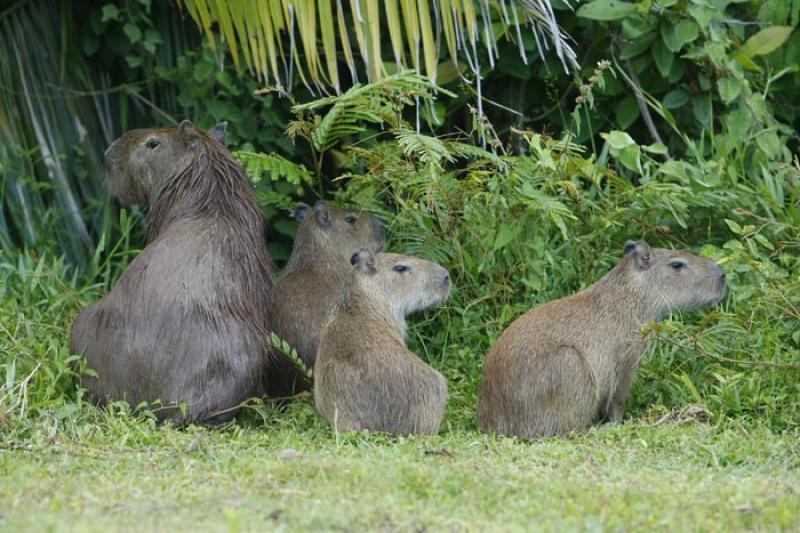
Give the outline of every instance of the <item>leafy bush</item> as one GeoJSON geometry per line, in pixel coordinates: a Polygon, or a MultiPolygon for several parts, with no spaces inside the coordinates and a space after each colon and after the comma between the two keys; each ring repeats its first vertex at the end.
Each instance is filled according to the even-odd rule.
{"type": "MultiPolygon", "coordinates": [[[[622,132],[610,132],[599,162],[574,143],[533,134],[523,136],[526,154],[514,157],[476,148],[465,139],[439,138],[415,132],[403,118],[399,107],[384,120],[385,131],[360,131],[357,142],[344,135],[316,145],[334,151],[344,173],[334,194],[337,200],[379,212],[389,221],[390,249],[439,261],[452,272],[455,289],[449,303],[420,322],[410,335],[413,349],[451,378],[454,409],[465,415],[458,420],[470,425],[484,354],[503,329],[528,308],[580,290],[599,278],[618,261],[625,239],[644,238],[654,245],[693,249],[721,263],[729,273],[730,292],[720,309],[682,321],[680,317],[650,328],[659,339],[642,369],[633,396],[634,411],[654,403],[668,407],[691,402],[703,403],[718,416],[747,416],[777,428],[798,425],[800,332],[796,329],[800,302],[800,229],[797,206],[800,168],[778,159],[765,160],[762,173],[748,176],[747,167],[725,161],[726,143],[719,141],[703,151],[689,145],[690,158],[659,163],[648,154],[655,148],[640,146],[622,132]]],[[[337,99],[328,99],[296,109],[304,118],[297,135],[313,143],[319,138],[318,125],[328,123],[332,113],[345,122],[374,113],[369,97],[354,104],[347,96],[348,111],[335,108],[337,99]]],[[[397,91],[416,94],[407,81],[397,91]]],[[[424,99],[433,100],[433,94],[419,93],[424,99]]]]}
{"type": "MultiPolygon", "coordinates": [[[[675,0],[649,1],[590,0],[579,5],[574,13],[564,6],[558,13],[559,22],[578,41],[582,68],[578,82],[565,77],[554,61],[532,67],[522,63],[510,42],[500,44],[501,57],[496,70],[488,75],[485,92],[495,101],[520,113],[515,116],[498,107],[487,107],[498,129],[507,132],[512,127],[550,132],[575,131],[577,141],[585,145],[597,141],[598,134],[612,130],[624,130],[640,144],[662,143],[673,157],[691,154],[685,138],[693,139],[701,149],[722,136],[730,151],[736,150],[739,163],[745,154],[756,161],[754,171],[759,172],[758,161],[788,156],[787,146],[797,152],[798,105],[794,93],[799,82],[800,34],[795,30],[800,22],[800,3],[780,0],[734,2],[706,0],[679,1],[675,0]],[[611,60],[616,74],[594,96],[597,106],[583,110],[580,126],[567,110],[582,99],[584,87],[590,85],[597,61],[611,60]]],[[[460,124],[461,118],[451,110],[449,124],[460,124]]],[[[536,43],[527,42],[527,49],[535,49],[536,43]]]]}

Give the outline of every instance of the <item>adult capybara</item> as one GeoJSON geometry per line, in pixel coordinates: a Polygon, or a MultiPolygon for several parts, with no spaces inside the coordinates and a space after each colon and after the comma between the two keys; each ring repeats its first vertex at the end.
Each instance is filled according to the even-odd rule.
{"type": "Polygon", "coordinates": [[[690,253],[649,247],[644,241],[628,241],[621,262],[598,282],[577,294],[545,304],[524,314],[505,330],[487,356],[479,399],[478,425],[485,432],[529,438],[584,430],[597,418],[614,422],[621,421],[633,377],[649,342],[639,331],[648,321],[660,321],[672,311],[692,309],[715,304],[725,294],[725,271],[713,262],[690,253]]]}
{"type": "Polygon", "coordinates": [[[185,120],[177,128],[133,130],[116,140],[106,152],[107,180],[110,192],[124,204],[148,204],[147,226],[148,244],[123,273],[115,287],[103,299],[83,310],[73,324],[70,342],[71,352],[85,355],[89,367],[97,371],[98,377],[83,380],[95,401],[125,400],[132,405],[159,400],[164,407],[156,410],[157,417],[178,425],[228,417],[243,400],[262,392],[262,380],[271,357],[263,342],[269,330],[275,271],[264,247],[263,220],[247,177],[220,142],[185,120]]]}
{"type": "Polygon", "coordinates": [[[447,382],[441,374],[426,364],[406,347],[406,315],[439,304],[449,296],[450,279],[446,270],[436,263],[412,257],[394,254],[374,254],[368,250],[363,250],[351,258],[355,266],[339,301],[334,307],[321,333],[317,358],[314,369],[314,396],[317,409],[338,431],[371,430],[398,435],[436,433],[443,417],[447,394],[447,382]]]}
{"type": "MultiPolygon", "coordinates": [[[[383,248],[386,233],[379,219],[363,211],[336,208],[319,201],[313,209],[304,203],[297,204],[294,217],[301,222],[296,235],[291,256],[277,283],[275,291],[274,331],[295,348],[306,367],[313,369],[321,327],[334,303],[339,299],[345,281],[352,269],[350,258],[363,247],[377,253],[383,248]]],[[[268,375],[268,393],[275,397],[288,396],[300,391],[310,389],[310,384],[286,358],[280,358],[277,367],[268,375]]]]}

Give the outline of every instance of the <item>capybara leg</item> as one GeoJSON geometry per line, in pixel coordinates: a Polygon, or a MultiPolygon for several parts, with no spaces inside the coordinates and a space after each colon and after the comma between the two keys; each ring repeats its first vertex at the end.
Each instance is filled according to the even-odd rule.
{"type": "Polygon", "coordinates": [[[613,424],[621,423],[623,419],[625,407],[630,393],[630,389],[638,364],[635,363],[617,372],[618,378],[615,389],[610,399],[605,413],[600,413],[606,415],[602,418],[613,424]]]}

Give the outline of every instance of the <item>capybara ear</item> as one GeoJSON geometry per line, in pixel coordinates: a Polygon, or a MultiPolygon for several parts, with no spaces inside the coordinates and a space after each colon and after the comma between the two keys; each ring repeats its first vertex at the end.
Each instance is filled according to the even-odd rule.
{"type": "Polygon", "coordinates": [[[218,123],[208,130],[208,134],[210,135],[221,144],[225,145],[225,141],[227,125],[227,120],[222,122],[218,123]]]}
{"type": "Polygon", "coordinates": [[[644,241],[636,241],[630,240],[625,243],[623,255],[626,256],[631,255],[638,270],[647,270],[651,265],[651,247],[644,241]]]}
{"type": "Polygon", "coordinates": [[[315,206],[315,217],[317,222],[320,227],[324,228],[328,228],[332,225],[331,214],[329,206],[325,203],[320,201],[315,206]]]}
{"type": "Polygon", "coordinates": [[[377,271],[376,266],[376,258],[372,251],[366,248],[361,248],[358,252],[354,253],[351,259],[351,263],[355,266],[357,270],[365,274],[372,275],[377,271]]]}
{"type": "Polygon", "coordinates": [[[295,207],[293,211],[293,215],[294,219],[298,222],[302,222],[308,215],[312,208],[307,204],[303,202],[298,202],[295,207]]]}
{"type": "Polygon", "coordinates": [[[187,120],[183,120],[178,127],[178,133],[179,137],[187,147],[192,146],[199,138],[199,134],[193,125],[191,121],[187,120]]]}

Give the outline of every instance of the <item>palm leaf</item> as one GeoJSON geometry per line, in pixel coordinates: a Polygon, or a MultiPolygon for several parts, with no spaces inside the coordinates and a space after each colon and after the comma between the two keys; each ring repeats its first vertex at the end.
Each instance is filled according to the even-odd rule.
{"type": "Polygon", "coordinates": [[[280,71],[276,56],[280,55],[282,65],[287,63],[283,41],[290,42],[288,62],[294,65],[304,85],[311,82],[318,87],[330,86],[338,93],[341,89],[337,70],[338,52],[355,77],[357,67],[350,40],[350,28],[370,82],[386,77],[382,47],[383,28],[388,30],[392,58],[400,70],[411,68],[435,82],[438,65],[442,62],[440,42],[444,41],[447,56],[459,68],[463,57],[476,82],[480,84],[479,46],[486,48],[491,68],[498,55],[497,40],[502,36],[517,41],[521,55],[526,62],[529,58],[522,42],[524,32],[533,32],[541,59],[550,47],[567,70],[578,66],[569,38],[558,26],[550,0],[348,0],[177,0],[208,36],[212,46],[216,41],[210,21],[217,21],[219,34],[227,41],[237,69],[241,57],[248,69],[264,79],[274,79],[278,85],[291,85],[292,69],[288,73],[280,71]],[[319,43],[325,52],[326,68],[321,68],[319,43]],[[299,34],[303,55],[299,57],[295,33],[299,34]],[[336,2],[336,24],[334,24],[332,1],[336,2]],[[258,17],[258,23],[241,19],[258,17]],[[268,50],[269,62],[264,59],[264,50],[268,50]],[[254,26],[261,26],[264,31],[253,31],[254,26]],[[335,27],[339,29],[337,42],[335,27]]]}

